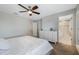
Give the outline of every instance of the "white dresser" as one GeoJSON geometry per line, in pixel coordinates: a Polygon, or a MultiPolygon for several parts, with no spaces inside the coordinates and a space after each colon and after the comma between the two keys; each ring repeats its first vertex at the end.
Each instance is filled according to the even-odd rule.
{"type": "Polygon", "coordinates": [[[56,44],[57,40],[57,31],[41,31],[39,32],[39,36],[42,40],[43,39],[47,40],[51,42],[55,42],[56,44]]]}

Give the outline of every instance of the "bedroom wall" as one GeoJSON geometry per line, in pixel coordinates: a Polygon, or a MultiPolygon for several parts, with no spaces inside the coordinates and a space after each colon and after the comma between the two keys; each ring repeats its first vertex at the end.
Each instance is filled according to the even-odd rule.
{"type": "Polygon", "coordinates": [[[57,17],[55,15],[51,15],[49,16],[48,16],[44,18],[42,18],[42,29],[45,31],[50,30],[50,28],[57,29],[57,17]]]}
{"type": "Polygon", "coordinates": [[[79,5],[77,5],[76,17],[76,36],[77,34],[76,39],[76,46],[77,44],[79,48],[79,5]]]}
{"type": "Polygon", "coordinates": [[[76,16],[76,26],[77,34],[77,38],[76,42],[79,46],[79,5],[77,5],[77,9],[76,16]]]}
{"type": "Polygon", "coordinates": [[[19,16],[6,13],[2,12],[0,12],[0,38],[7,37],[17,36],[24,35],[32,35],[32,23],[31,19],[23,18],[19,16]]]}

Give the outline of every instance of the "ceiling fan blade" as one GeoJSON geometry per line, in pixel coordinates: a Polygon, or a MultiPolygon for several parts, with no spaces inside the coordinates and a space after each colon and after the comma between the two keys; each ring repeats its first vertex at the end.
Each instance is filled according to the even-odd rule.
{"type": "Polygon", "coordinates": [[[20,4],[18,4],[19,6],[27,10],[29,10],[29,9],[20,4]]]}
{"type": "Polygon", "coordinates": [[[33,10],[38,9],[38,6],[35,6],[31,9],[33,10]]]}
{"type": "Polygon", "coordinates": [[[26,11],[19,11],[20,13],[24,12],[28,12],[26,11]]]}
{"type": "Polygon", "coordinates": [[[33,11],[32,12],[39,15],[41,13],[33,11]]]}

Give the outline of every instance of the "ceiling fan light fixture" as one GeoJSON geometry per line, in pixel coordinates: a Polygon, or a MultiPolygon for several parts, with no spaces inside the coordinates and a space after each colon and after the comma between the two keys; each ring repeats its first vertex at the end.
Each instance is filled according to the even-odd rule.
{"type": "Polygon", "coordinates": [[[28,11],[28,14],[32,14],[32,11],[28,11]]]}

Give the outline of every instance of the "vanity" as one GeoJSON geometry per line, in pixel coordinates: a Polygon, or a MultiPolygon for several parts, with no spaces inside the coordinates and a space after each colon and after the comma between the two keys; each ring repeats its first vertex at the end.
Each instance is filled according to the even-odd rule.
{"type": "Polygon", "coordinates": [[[42,39],[48,40],[48,41],[56,43],[57,41],[57,31],[39,31],[39,37],[42,39]]]}

